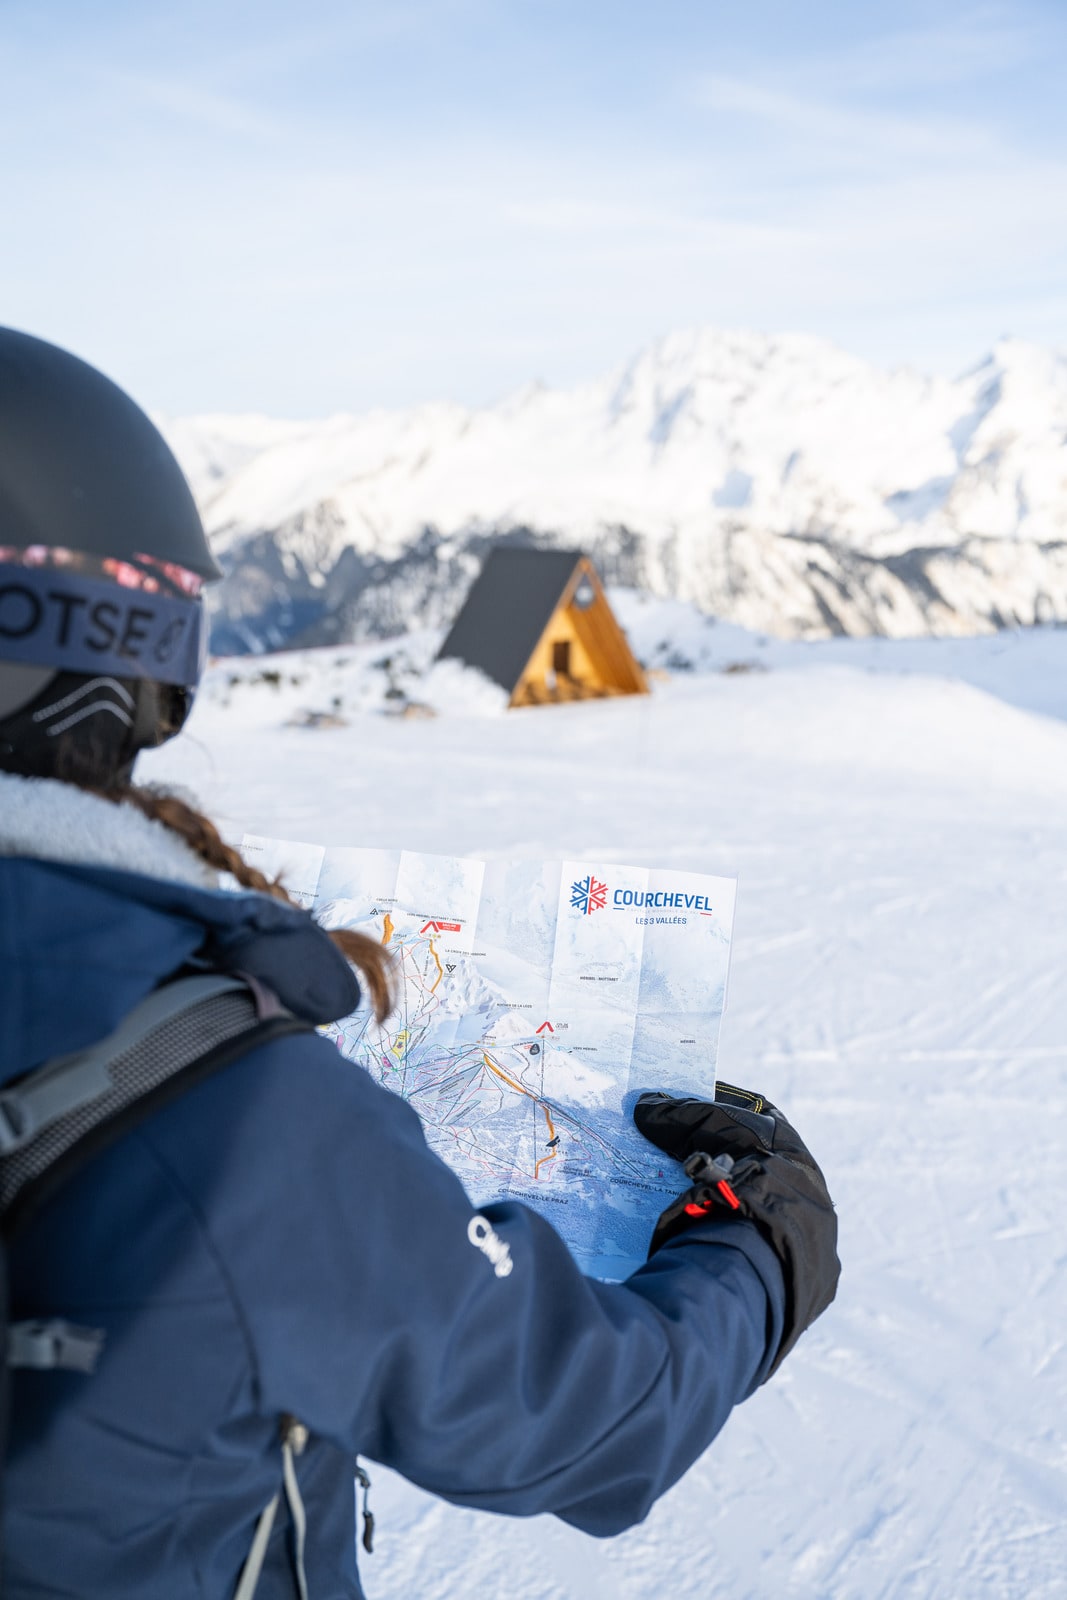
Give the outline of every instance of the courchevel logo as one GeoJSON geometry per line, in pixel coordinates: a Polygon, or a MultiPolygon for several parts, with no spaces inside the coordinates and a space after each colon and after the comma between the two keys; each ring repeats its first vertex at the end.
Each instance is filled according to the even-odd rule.
{"type": "Polygon", "coordinates": [[[571,906],[584,914],[590,914],[594,911],[605,908],[608,892],[608,885],[591,874],[572,884],[572,892],[571,906]]]}
{"type": "Polygon", "coordinates": [[[497,1235],[487,1220],[479,1214],[472,1217],[468,1225],[467,1235],[470,1242],[489,1259],[493,1265],[495,1274],[499,1278],[503,1278],[511,1274],[514,1264],[510,1254],[510,1246],[497,1235]]]}

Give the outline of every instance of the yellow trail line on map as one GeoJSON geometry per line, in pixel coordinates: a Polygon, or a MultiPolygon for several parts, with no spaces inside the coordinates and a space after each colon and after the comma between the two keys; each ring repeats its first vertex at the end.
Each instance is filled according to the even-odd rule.
{"type": "MultiPolygon", "coordinates": [[[[558,1153],[558,1147],[551,1149],[549,1154],[539,1159],[535,1165],[534,1174],[535,1182],[538,1178],[540,1166],[546,1162],[554,1161],[558,1153]]],[[[550,1140],[554,1140],[556,1136],[554,1127],[547,1104],[542,1103],[542,1109],[547,1122],[550,1140]]]]}
{"type": "Polygon", "coordinates": [[[429,948],[438,970],[438,976],[435,982],[432,984],[429,992],[433,994],[443,978],[443,968],[438,956],[432,938],[429,942],[429,948]]]}
{"type": "Polygon", "coordinates": [[[386,913],[384,919],[383,931],[381,943],[386,946],[391,940],[394,932],[394,925],[390,914],[386,913]]]}
{"type": "MultiPolygon", "coordinates": [[[[483,1059],[488,1069],[501,1078],[518,1092],[537,1101],[540,1105],[548,1126],[550,1139],[555,1139],[555,1131],[548,1106],[524,1086],[512,1078],[490,1058],[488,1054],[483,1051],[483,1059]]],[[[534,1179],[537,1180],[540,1167],[544,1162],[556,1160],[558,1150],[553,1150],[550,1155],[541,1158],[536,1162],[534,1170],[534,1179]]]]}

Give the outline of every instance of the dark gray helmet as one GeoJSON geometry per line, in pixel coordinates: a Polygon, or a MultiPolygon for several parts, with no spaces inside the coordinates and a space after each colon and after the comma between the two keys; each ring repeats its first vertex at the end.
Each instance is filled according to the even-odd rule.
{"type": "Polygon", "coordinates": [[[190,490],[173,455],[152,422],[121,389],[89,365],[55,346],[13,330],[0,329],[0,768],[106,786],[127,775],[137,751],[177,733],[188,711],[204,660],[205,620],[200,592],[203,581],[220,576],[190,490]]]}

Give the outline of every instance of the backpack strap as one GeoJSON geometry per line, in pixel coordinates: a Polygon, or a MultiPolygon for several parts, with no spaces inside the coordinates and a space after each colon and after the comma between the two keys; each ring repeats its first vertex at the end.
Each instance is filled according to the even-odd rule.
{"type": "Polygon", "coordinates": [[[274,1003],[265,1005],[260,987],[234,975],[210,974],[177,979],[150,993],[109,1036],[84,1050],[51,1060],[0,1093],[0,1227],[9,1240],[40,1205],[90,1159],[176,1096],[262,1042],[313,1027],[274,1003]]]}
{"type": "Polygon", "coordinates": [[[6,1157],[30,1143],[44,1126],[103,1097],[111,1087],[109,1064],[180,1013],[218,994],[243,989],[240,981],[220,974],[174,981],[154,991],[135,1007],[111,1034],[84,1050],[52,1059],[12,1087],[0,1092],[0,1158],[6,1157]]]}
{"type": "MultiPolygon", "coordinates": [[[[213,974],[178,978],[149,994],[108,1037],[86,1049],[50,1061],[0,1093],[0,1228],[9,1240],[42,1202],[96,1154],[169,1101],[257,1045],[287,1034],[313,1031],[313,1025],[286,1012],[273,994],[251,978],[213,974]]],[[[284,1489],[293,1531],[293,1567],[301,1600],[308,1600],[305,1567],[306,1516],[294,1462],[307,1446],[308,1430],[294,1418],[285,1416],[281,1428],[283,1486],[261,1513],[234,1600],[252,1600],[284,1489]]],[[[92,1373],[103,1342],[103,1332],[55,1320],[14,1323],[7,1329],[6,1366],[92,1373]]]]}

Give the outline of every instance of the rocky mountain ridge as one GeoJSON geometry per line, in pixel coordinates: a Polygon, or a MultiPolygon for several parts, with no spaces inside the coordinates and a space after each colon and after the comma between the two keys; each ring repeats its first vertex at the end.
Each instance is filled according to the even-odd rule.
{"type": "Polygon", "coordinates": [[[665,337],[608,377],[566,390],[531,385],[498,405],[475,411],[447,403],[304,423],[221,415],[163,421],[164,429],[188,473],[227,577],[216,593],[213,644],[224,652],[381,637],[450,620],[490,544],[502,540],[586,549],[609,581],[680,599],[750,628],[790,637],[975,633],[1013,624],[1067,619],[1067,359],[1039,347],[1005,339],[969,373],[952,382],[906,369],[885,372],[808,335],[769,337],[704,329],[665,337]]]}

